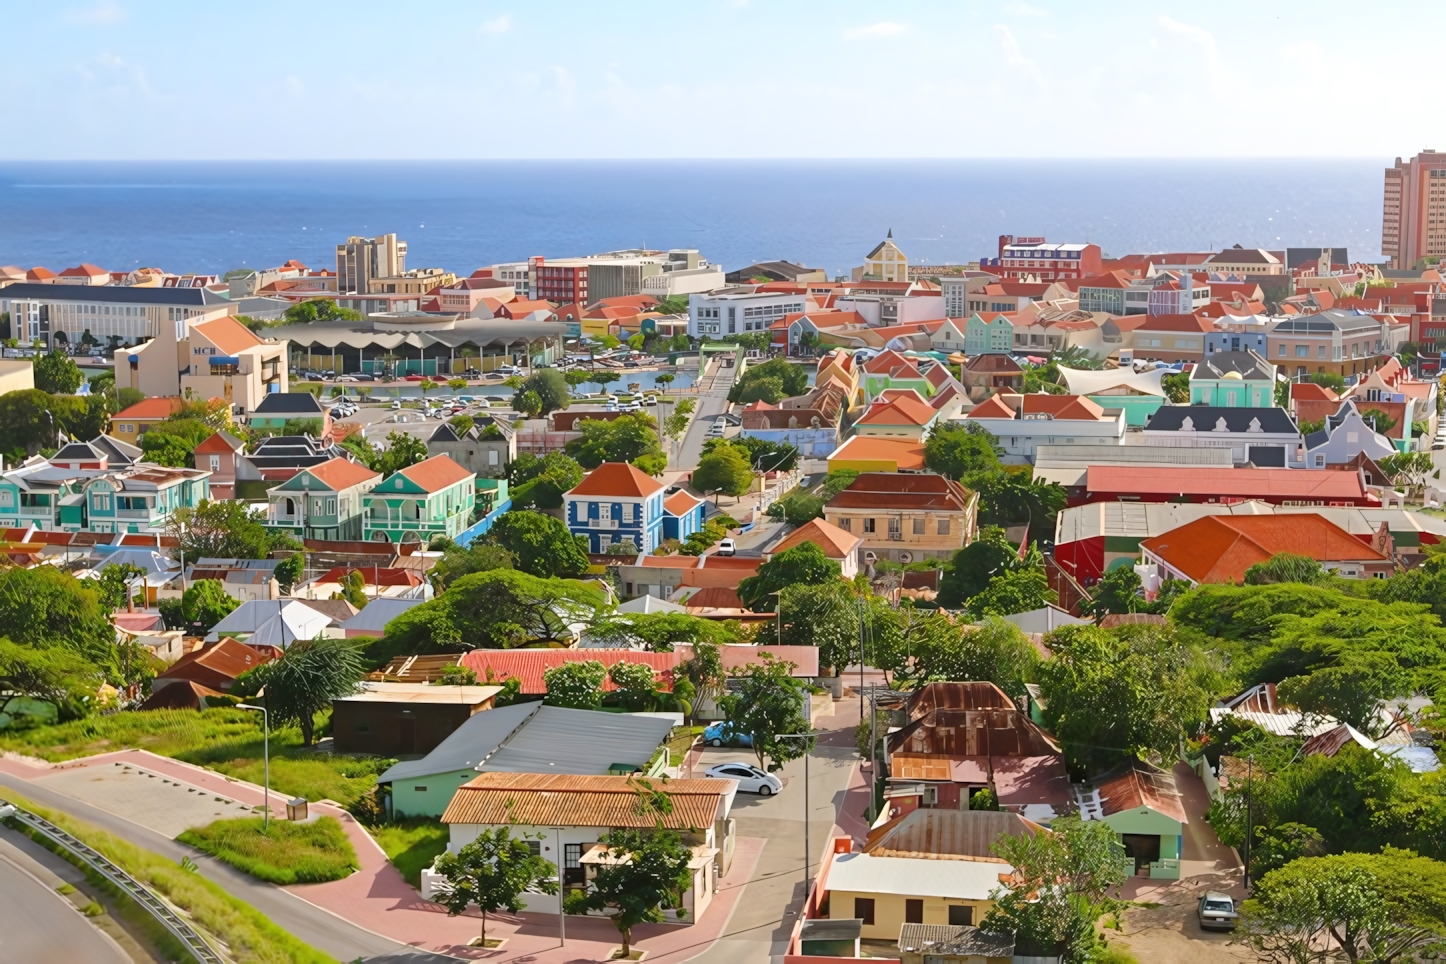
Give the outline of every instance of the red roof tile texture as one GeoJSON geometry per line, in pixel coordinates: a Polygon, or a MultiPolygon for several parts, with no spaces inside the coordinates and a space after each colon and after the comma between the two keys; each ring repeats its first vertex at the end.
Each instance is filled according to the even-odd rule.
{"type": "MultiPolygon", "coordinates": [[[[475,671],[480,681],[491,678],[499,682],[509,678],[517,678],[521,684],[521,692],[530,695],[547,693],[544,674],[547,670],[569,663],[595,660],[607,667],[619,662],[638,663],[651,666],[664,689],[671,689],[674,669],[678,659],[676,653],[652,653],[637,651],[585,650],[489,650],[477,649],[461,655],[459,665],[475,671]]],[[[604,678],[603,691],[617,689],[610,679],[604,678]]]]}
{"type": "Polygon", "coordinates": [[[629,463],[608,462],[601,465],[586,476],[583,481],[568,494],[576,496],[600,496],[644,497],[662,490],[664,486],[629,463]]]}

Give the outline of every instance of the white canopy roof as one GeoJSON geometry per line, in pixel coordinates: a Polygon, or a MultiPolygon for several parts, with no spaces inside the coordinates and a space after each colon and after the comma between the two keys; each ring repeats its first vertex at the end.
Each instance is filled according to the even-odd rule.
{"type": "Polygon", "coordinates": [[[1164,369],[1154,369],[1144,372],[1137,372],[1129,368],[1094,370],[1074,369],[1060,366],[1058,370],[1065,381],[1069,393],[1075,395],[1092,395],[1118,387],[1125,387],[1140,393],[1167,398],[1167,394],[1161,386],[1161,380],[1168,372],[1164,369]]]}

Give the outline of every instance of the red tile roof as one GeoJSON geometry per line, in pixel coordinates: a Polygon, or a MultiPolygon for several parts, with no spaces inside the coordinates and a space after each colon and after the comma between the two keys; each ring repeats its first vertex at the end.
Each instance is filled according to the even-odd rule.
{"type": "Polygon", "coordinates": [[[428,492],[436,492],[475,476],[475,473],[464,468],[445,454],[438,454],[398,472],[428,492]]]}
{"type": "Polygon", "coordinates": [[[859,424],[927,426],[936,418],[939,413],[915,393],[911,392],[888,400],[873,403],[859,420],[859,424]]]}
{"type": "Polygon", "coordinates": [[[663,485],[629,463],[606,462],[588,474],[580,484],[567,494],[578,496],[605,496],[646,497],[664,489],[663,485]]]}
{"type": "Polygon", "coordinates": [[[902,474],[871,472],[861,474],[827,504],[828,508],[865,508],[884,507],[901,509],[952,512],[966,511],[974,495],[957,482],[940,475],[930,473],[918,474],[902,474]]]}
{"type": "Polygon", "coordinates": [[[235,355],[246,349],[261,345],[262,341],[243,325],[230,317],[223,317],[207,323],[195,326],[192,331],[198,332],[227,354],[235,355]]]}
{"type": "Polygon", "coordinates": [[[924,444],[910,439],[894,439],[882,437],[854,436],[828,457],[828,462],[869,461],[894,463],[897,470],[922,470],[924,463],[924,444]]]}
{"type": "MultiPolygon", "coordinates": [[[[652,667],[664,689],[671,689],[674,669],[678,660],[676,653],[654,653],[626,650],[491,650],[477,649],[461,655],[459,665],[474,671],[480,680],[487,680],[489,668],[493,678],[499,683],[508,678],[519,678],[522,694],[546,694],[545,671],[568,663],[596,660],[608,668],[619,662],[639,663],[652,667]]],[[[603,683],[604,692],[617,689],[606,676],[603,683]]]]}
{"type": "Polygon", "coordinates": [[[856,536],[823,519],[813,519],[796,529],[770,550],[770,554],[775,556],[805,543],[813,543],[823,550],[825,556],[834,559],[849,559],[863,541],[862,536],[856,536]]]}
{"type": "Polygon", "coordinates": [[[160,678],[195,681],[204,685],[226,687],[239,675],[269,660],[267,656],[253,648],[228,637],[223,637],[205,648],[184,655],[160,674],[160,678]]]}
{"type": "Polygon", "coordinates": [[[1292,382],[1290,388],[1290,396],[1293,401],[1321,401],[1334,402],[1339,400],[1337,394],[1328,387],[1309,382],[1292,382]]]}
{"type": "Polygon", "coordinates": [[[1220,500],[1249,498],[1307,500],[1350,505],[1378,504],[1378,500],[1366,492],[1358,472],[1338,470],[1265,469],[1152,466],[1090,466],[1087,471],[1087,489],[1092,493],[1159,496],[1158,502],[1177,495],[1189,495],[1220,500]]]}
{"type": "Polygon", "coordinates": [[[365,585],[382,587],[393,586],[417,586],[422,584],[423,579],[415,570],[407,569],[362,565],[353,566],[337,566],[322,574],[316,581],[320,583],[342,583],[350,572],[354,571],[361,574],[365,585]]]}
{"type": "Polygon", "coordinates": [[[1207,332],[1216,330],[1213,321],[1194,314],[1163,314],[1144,316],[1147,320],[1136,330],[1184,332],[1207,332]]]}
{"type": "Polygon", "coordinates": [[[122,410],[112,417],[113,420],[148,419],[164,420],[181,410],[183,403],[181,398],[176,396],[164,396],[144,399],[122,410]]]}
{"type": "Polygon", "coordinates": [[[302,470],[309,473],[333,491],[339,491],[375,478],[379,478],[380,474],[346,458],[338,456],[318,465],[302,470]]]}
{"type": "Polygon", "coordinates": [[[1252,565],[1265,562],[1278,553],[1290,553],[1309,557],[1323,563],[1348,561],[1389,562],[1388,558],[1340,527],[1315,514],[1292,514],[1280,516],[1207,516],[1143,541],[1140,546],[1197,583],[1243,583],[1246,570],[1252,565]]]}
{"type": "Polygon", "coordinates": [[[703,503],[703,500],[681,489],[664,500],[664,507],[667,512],[676,516],[681,516],[703,503]]]}
{"type": "Polygon", "coordinates": [[[1106,816],[1143,807],[1147,807],[1180,823],[1189,823],[1182,798],[1173,772],[1136,760],[1125,764],[1100,777],[1096,785],[1103,812],[1106,816]]]}

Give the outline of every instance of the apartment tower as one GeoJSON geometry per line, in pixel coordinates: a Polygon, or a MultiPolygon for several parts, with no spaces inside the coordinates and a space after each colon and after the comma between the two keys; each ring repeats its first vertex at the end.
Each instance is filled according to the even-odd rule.
{"type": "Polygon", "coordinates": [[[398,240],[394,233],[371,239],[354,236],[336,247],[337,291],[342,294],[367,294],[373,278],[396,277],[405,274],[406,242],[398,240]]]}
{"type": "Polygon", "coordinates": [[[1390,259],[1392,269],[1408,270],[1419,260],[1429,256],[1446,258],[1446,153],[1425,150],[1405,163],[1398,156],[1393,167],[1385,169],[1383,208],[1382,254],[1390,259]]]}

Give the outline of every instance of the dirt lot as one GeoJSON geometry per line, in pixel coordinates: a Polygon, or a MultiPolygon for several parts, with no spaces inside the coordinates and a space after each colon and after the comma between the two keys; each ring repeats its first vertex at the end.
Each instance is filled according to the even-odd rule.
{"type": "Polygon", "coordinates": [[[1256,961],[1256,956],[1245,947],[1229,945],[1234,936],[1230,933],[1201,931],[1196,916],[1198,899],[1206,890],[1221,890],[1231,894],[1239,901],[1242,896],[1239,873],[1191,877],[1151,898],[1158,906],[1133,908],[1124,915],[1123,932],[1108,931],[1107,936],[1111,942],[1130,949],[1143,964],[1232,964],[1256,961]]]}

